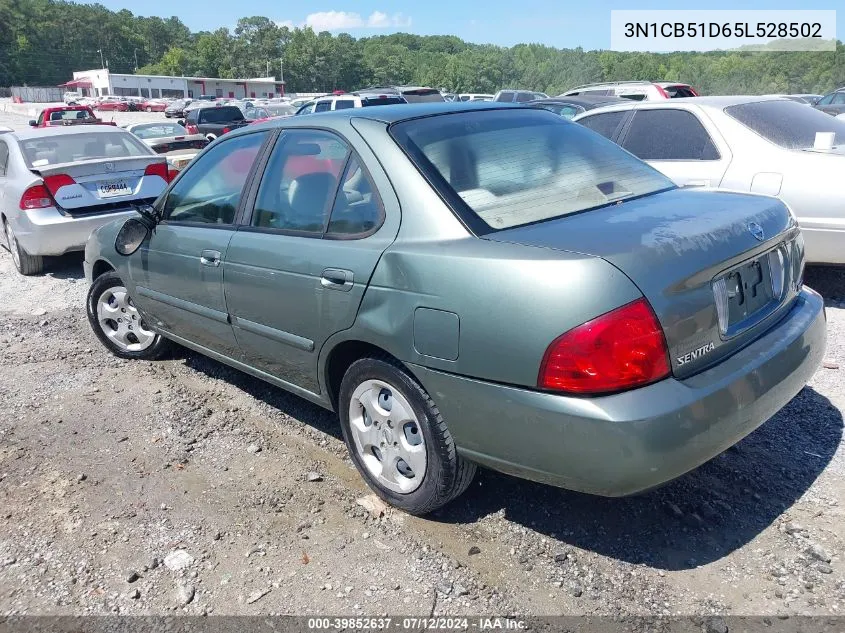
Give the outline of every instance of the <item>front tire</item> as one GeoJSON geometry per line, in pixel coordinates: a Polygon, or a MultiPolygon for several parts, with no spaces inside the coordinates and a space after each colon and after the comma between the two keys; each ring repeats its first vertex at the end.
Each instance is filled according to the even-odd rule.
{"type": "Polygon", "coordinates": [[[342,431],[353,462],[369,486],[385,501],[412,514],[424,515],[446,504],[464,492],[473,480],[477,466],[458,455],[453,439],[436,405],[424,389],[408,372],[391,358],[362,358],[351,365],[342,379],[338,404],[342,431]]]}
{"type": "Polygon", "coordinates": [[[44,264],[44,260],[42,256],[31,255],[18,243],[11,225],[8,221],[4,221],[4,231],[6,238],[7,247],[11,254],[15,267],[21,275],[29,276],[39,274],[43,271],[44,264]]]}
{"type": "Polygon", "coordinates": [[[89,288],[87,299],[87,313],[90,325],[98,339],[116,356],[128,359],[153,360],[161,357],[170,348],[170,342],[147,326],[134,304],[123,282],[115,272],[108,272],[96,278],[89,288]]]}

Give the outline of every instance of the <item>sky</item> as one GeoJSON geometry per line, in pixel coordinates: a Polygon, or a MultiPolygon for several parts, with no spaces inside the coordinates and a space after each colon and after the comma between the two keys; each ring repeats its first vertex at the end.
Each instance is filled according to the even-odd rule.
{"type": "Polygon", "coordinates": [[[192,30],[213,30],[223,26],[233,29],[240,17],[260,15],[290,26],[310,25],[316,31],[347,32],[356,37],[402,31],[421,35],[442,34],[456,35],[467,41],[508,46],[523,42],[536,42],[563,48],[581,47],[587,49],[610,48],[610,9],[677,9],[681,8],[774,10],[783,9],[841,9],[837,15],[837,38],[845,40],[845,7],[840,0],[815,0],[810,6],[802,7],[802,2],[782,0],[754,0],[745,2],[712,0],[688,7],[671,1],[639,0],[634,4],[614,0],[426,0],[419,2],[392,0],[329,0],[302,2],[280,2],[276,0],[251,0],[245,3],[202,0],[144,0],[98,0],[111,10],[127,9],[136,14],[169,17],[175,14],[192,30]]]}

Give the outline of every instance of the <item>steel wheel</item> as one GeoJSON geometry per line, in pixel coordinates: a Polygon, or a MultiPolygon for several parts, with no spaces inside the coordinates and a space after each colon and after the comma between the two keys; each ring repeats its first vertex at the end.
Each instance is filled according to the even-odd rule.
{"type": "Polygon", "coordinates": [[[155,340],[156,334],[146,326],[128,294],[126,288],[122,286],[112,286],[101,293],[97,303],[97,319],[102,332],[118,347],[123,350],[135,352],[147,349],[155,340]]]}
{"type": "Polygon", "coordinates": [[[7,244],[12,256],[15,265],[17,269],[21,270],[21,262],[17,242],[10,223],[6,221],[5,226],[7,244]]]}
{"type": "Polygon", "coordinates": [[[408,400],[393,385],[377,380],[366,380],[355,389],[350,400],[349,413],[349,424],[357,453],[371,475],[384,487],[397,493],[406,494],[412,492],[420,486],[425,476],[427,464],[427,449],[418,421],[408,400]]]}

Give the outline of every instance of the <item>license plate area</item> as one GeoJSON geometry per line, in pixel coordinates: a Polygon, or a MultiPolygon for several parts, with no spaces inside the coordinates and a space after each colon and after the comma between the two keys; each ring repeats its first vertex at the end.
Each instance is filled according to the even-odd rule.
{"type": "Polygon", "coordinates": [[[133,192],[126,180],[113,180],[111,181],[102,181],[97,183],[97,190],[100,198],[109,198],[127,195],[131,195],[133,192]]]}
{"type": "Polygon", "coordinates": [[[779,247],[774,250],[747,261],[723,273],[713,281],[713,289],[720,329],[723,338],[731,338],[752,327],[777,309],[783,299],[786,261],[784,251],[779,247]]]}

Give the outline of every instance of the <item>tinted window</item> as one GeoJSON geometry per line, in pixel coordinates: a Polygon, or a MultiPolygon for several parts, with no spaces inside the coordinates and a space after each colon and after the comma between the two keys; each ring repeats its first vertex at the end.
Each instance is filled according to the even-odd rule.
{"type": "Polygon", "coordinates": [[[285,132],[273,150],[259,188],[252,220],[252,226],[318,234],[322,234],[325,229],[342,170],[348,154],[348,146],[340,138],[330,133],[313,130],[291,130],[285,132]]]}
{"type": "Polygon", "coordinates": [[[220,106],[222,107],[208,108],[199,110],[199,120],[203,123],[221,123],[244,120],[244,116],[240,109],[234,106],[220,106]]]}
{"type": "Polygon", "coordinates": [[[210,224],[232,224],[248,176],[258,153],[268,133],[262,131],[225,140],[195,160],[168,194],[165,205],[164,218],[171,221],[210,224]]]}
{"type": "Polygon", "coordinates": [[[335,110],[348,109],[355,107],[355,101],[348,99],[338,99],[335,104],[335,110]]]}
{"type": "Polygon", "coordinates": [[[527,108],[521,111],[478,111],[437,116],[411,120],[393,125],[390,129],[397,140],[458,212],[472,214],[466,221],[480,228],[478,218],[490,229],[497,230],[566,215],[674,187],[667,178],[605,139],[580,126],[565,121],[539,109],[527,108]]]}
{"type": "Polygon", "coordinates": [[[689,112],[681,110],[663,109],[665,110],[641,110],[636,112],[628,132],[625,137],[623,147],[643,160],[719,160],[719,153],[709,135],[696,116],[689,112]]]}
{"type": "Polygon", "coordinates": [[[593,96],[607,96],[612,94],[612,91],[607,89],[598,89],[594,90],[586,90],[578,93],[582,95],[593,96]]]}
{"type": "Polygon", "coordinates": [[[583,109],[569,104],[542,104],[541,107],[554,113],[566,119],[570,119],[583,111],[583,109]]]}
{"type": "Polygon", "coordinates": [[[612,139],[618,127],[627,113],[623,111],[617,111],[589,116],[578,121],[578,123],[596,132],[609,139],[612,139]]]}
{"type": "Polygon", "coordinates": [[[845,104],[845,92],[840,92],[842,93],[836,93],[833,98],[832,103],[838,105],[845,104]]]}
{"type": "Polygon", "coordinates": [[[7,172],[7,168],[9,155],[9,151],[7,146],[4,142],[0,142],[0,176],[5,176],[7,172]]]}
{"type": "Polygon", "coordinates": [[[362,98],[362,107],[385,105],[392,105],[406,103],[408,102],[403,97],[395,96],[384,96],[380,97],[372,97],[362,98]]]}
{"type": "Polygon", "coordinates": [[[323,112],[331,110],[331,101],[322,101],[317,103],[316,103],[314,108],[314,112],[323,112]]]}
{"type": "Polygon", "coordinates": [[[406,90],[402,90],[402,95],[407,103],[426,102],[441,102],[445,101],[440,92],[434,89],[420,88],[422,89],[406,90]]]}
{"type": "Polygon", "coordinates": [[[28,164],[33,167],[100,158],[117,158],[149,155],[152,151],[131,133],[120,130],[96,133],[92,132],[73,134],[46,136],[28,139],[21,142],[21,147],[28,164]]]}
{"type": "Polygon", "coordinates": [[[342,179],[342,183],[335,199],[328,228],[327,234],[337,236],[358,236],[370,233],[380,225],[383,217],[382,205],[370,178],[356,157],[352,156],[348,163],[342,179]]]}
{"type": "Polygon", "coordinates": [[[835,94],[830,94],[828,95],[823,97],[817,101],[816,105],[827,105],[831,103],[835,94]]]}
{"type": "Polygon", "coordinates": [[[496,99],[497,101],[504,102],[512,102],[514,98],[514,93],[506,91],[500,93],[496,99]]]}
{"type": "Polygon", "coordinates": [[[535,99],[533,93],[522,92],[518,92],[516,95],[516,103],[524,103],[535,99]]]}
{"type": "Polygon", "coordinates": [[[312,113],[314,110],[315,104],[313,101],[302,106],[296,113],[296,115],[303,115],[312,113]]]}
{"type": "Polygon", "coordinates": [[[677,98],[696,97],[695,93],[687,86],[681,85],[675,86],[668,86],[663,89],[668,94],[670,98],[677,98]]]}
{"type": "Polygon", "coordinates": [[[789,101],[773,100],[729,106],[724,110],[727,114],[772,143],[788,149],[803,149],[814,147],[816,132],[835,132],[835,145],[845,144],[845,122],[812,108],[789,101]]]}
{"type": "Polygon", "coordinates": [[[180,136],[187,135],[185,128],[177,124],[169,123],[156,123],[133,128],[132,133],[139,138],[145,139],[180,136]]]}

